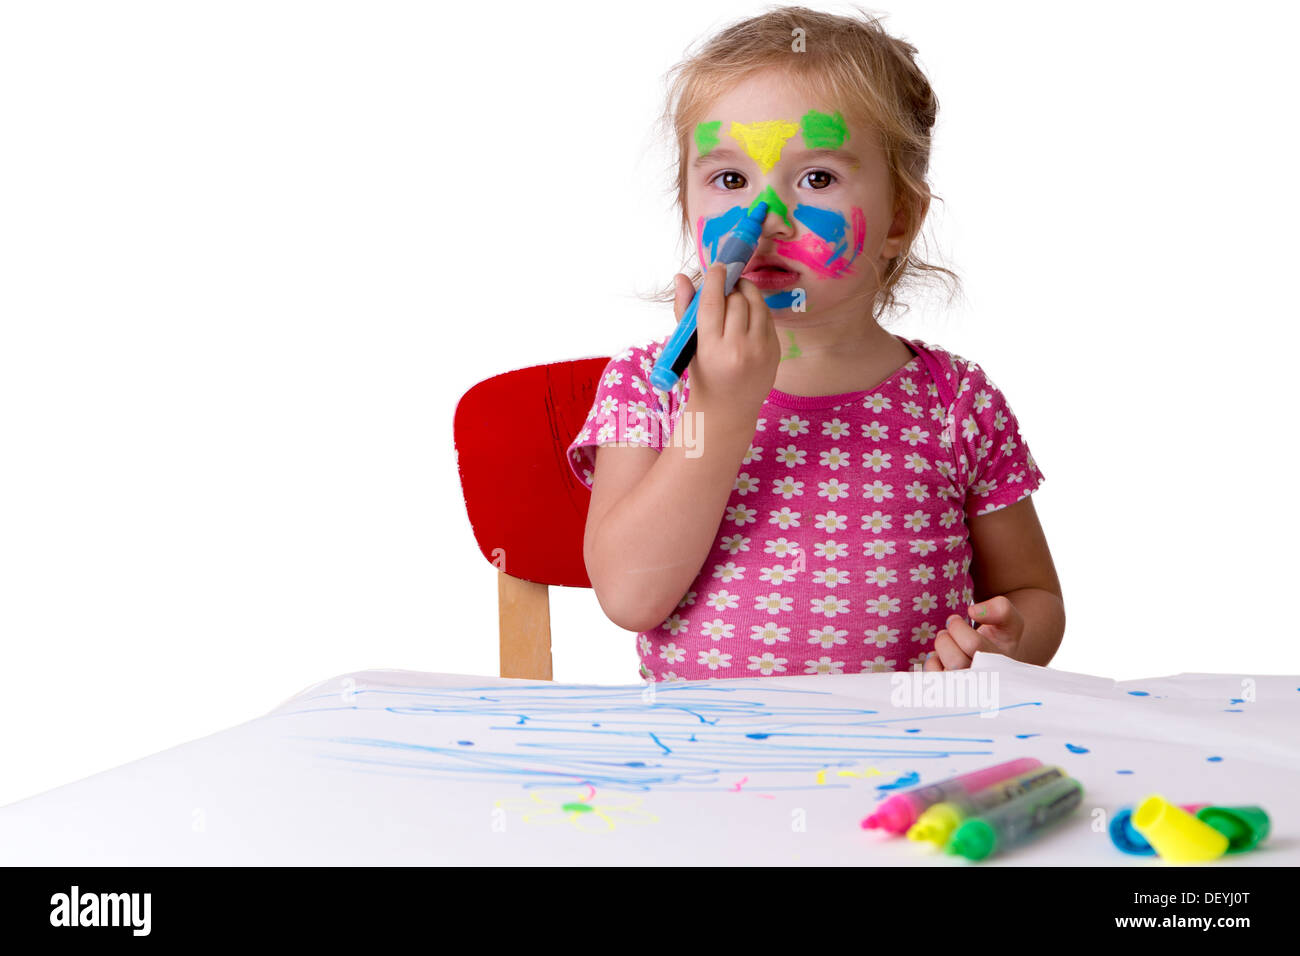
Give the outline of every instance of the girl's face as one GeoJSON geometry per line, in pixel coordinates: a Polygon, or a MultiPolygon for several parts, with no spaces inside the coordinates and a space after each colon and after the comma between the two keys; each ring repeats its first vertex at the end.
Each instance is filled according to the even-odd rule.
{"type": "Polygon", "coordinates": [[[757,200],[765,200],[770,208],[762,236],[744,277],[758,285],[778,323],[798,321],[801,313],[825,315],[837,306],[869,312],[890,259],[900,253],[907,225],[904,211],[895,209],[889,172],[877,132],[848,124],[833,104],[812,102],[775,73],[748,79],[714,103],[708,119],[695,128],[687,180],[687,209],[701,269],[707,268],[721,248],[723,238],[757,200]]]}

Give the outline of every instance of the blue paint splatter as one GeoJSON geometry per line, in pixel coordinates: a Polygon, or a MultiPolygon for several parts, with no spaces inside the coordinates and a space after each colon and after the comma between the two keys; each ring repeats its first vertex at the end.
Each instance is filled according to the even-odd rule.
{"type": "Polygon", "coordinates": [[[919,733],[921,728],[911,728],[904,731],[907,733],[919,733]]]}
{"type": "Polygon", "coordinates": [[[1246,702],[1244,699],[1239,699],[1233,698],[1235,699],[1230,699],[1229,703],[1234,704],[1238,704],[1246,702]]]}
{"type": "Polygon", "coordinates": [[[1148,692],[1142,691],[1129,691],[1128,694],[1135,696],[1150,696],[1148,692]]]}
{"type": "Polygon", "coordinates": [[[1220,762],[1224,759],[1220,756],[1212,756],[1207,758],[1207,761],[1212,762],[1220,762]]]}
{"type": "Polygon", "coordinates": [[[1224,710],[1224,712],[1239,713],[1244,712],[1239,708],[1229,708],[1224,710]]]}
{"type": "Polygon", "coordinates": [[[474,742],[466,740],[462,740],[457,743],[463,746],[472,746],[474,742]]]}
{"type": "Polygon", "coordinates": [[[1020,734],[1014,735],[1019,739],[1026,739],[1037,736],[1039,735],[1035,733],[1028,733],[1026,734],[1020,734]]]}
{"type": "Polygon", "coordinates": [[[1130,775],[1134,773],[1132,770],[1123,769],[1115,771],[1120,774],[1130,775]]]}
{"type": "Polygon", "coordinates": [[[919,783],[920,778],[916,770],[899,777],[895,782],[877,785],[877,790],[892,790],[906,788],[914,786],[919,783]]]}
{"type": "Polygon", "coordinates": [[[1068,743],[1064,745],[1073,753],[1080,754],[1087,753],[1090,751],[1086,748],[1068,743]]]}

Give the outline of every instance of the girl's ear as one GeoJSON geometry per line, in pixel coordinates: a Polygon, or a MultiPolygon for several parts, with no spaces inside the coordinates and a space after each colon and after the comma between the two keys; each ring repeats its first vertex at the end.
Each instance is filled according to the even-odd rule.
{"type": "Polygon", "coordinates": [[[895,203],[895,214],[887,238],[885,249],[889,254],[886,258],[896,258],[920,231],[930,204],[930,191],[926,185],[924,194],[919,197],[900,196],[895,203]]]}

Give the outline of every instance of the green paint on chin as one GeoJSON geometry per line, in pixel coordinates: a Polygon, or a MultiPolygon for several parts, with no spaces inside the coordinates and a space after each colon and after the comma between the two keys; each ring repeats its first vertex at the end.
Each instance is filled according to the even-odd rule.
{"type": "Polygon", "coordinates": [[[805,146],[810,149],[822,148],[839,149],[849,135],[845,121],[840,113],[828,114],[810,110],[801,118],[801,124],[805,146]]]}
{"type": "Polygon", "coordinates": [[[747,214],[753,211],[758,202],[766,202],[770,211],[779,214],[788,226],[792,226],[787,207],[781,200],[772,186],[767,185],[747,210],[747,214]]]}
{"type": "Polygon", "coordinates": [[[793,330],[786,330],[790,340],[790,348],[788,352],[781,359],[790,359],[799,357],[802,353],[797,344],[793,330]]]}
{"type": "Polygon", "coordinates": [[[718,145],[721,120],[709,122],[698,123],[695,130],[695,139],[700,156],[706,155],[718,145]]]}

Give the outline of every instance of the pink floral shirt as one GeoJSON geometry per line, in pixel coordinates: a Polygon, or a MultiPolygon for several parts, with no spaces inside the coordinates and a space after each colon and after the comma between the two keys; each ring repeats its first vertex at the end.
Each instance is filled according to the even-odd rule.
{"type": "MultiPolygon", "coordinates": [[[[918,355],[874,389],[826,396],[794,396],[773,388],[763,405],[710,552],[691,586],[666,621],[637,635],[642,677],[658,681],[906,670],[919,668],[950,613],[962,614],[974,599],[967,517],[1001,509],[1031,494],[1043,480],[1005,397],[977,364],[916,339],[930,349],[945,370],[952,370],[956,443],[948,441],[939,389],[918,355]]],[[[689,392],[689,369],[668,393],[650,386],[648,376],[668,337],[614,355],[607,365],[586,422],[567,450],[571,468],[590,490],[597,444],[634,443],[660,449],[674,442],[691,446],[689,431],[673,435],[689,392]]]]}

